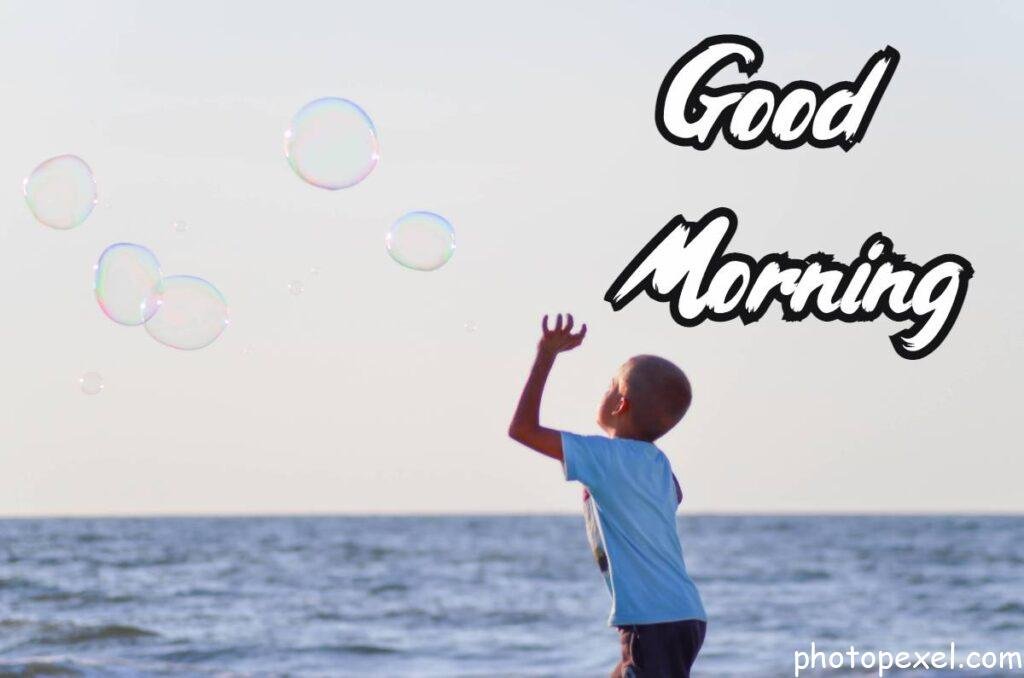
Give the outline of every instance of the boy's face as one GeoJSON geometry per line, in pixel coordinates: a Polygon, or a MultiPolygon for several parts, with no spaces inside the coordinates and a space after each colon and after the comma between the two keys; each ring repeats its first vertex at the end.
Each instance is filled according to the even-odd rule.
{"type": "Polygon", "coordinates": [[[597,413],[597,422],[600,428],[610,435],[615,431],[618,420],[623,410],[623,394],[620,387],[620,375],[617,374],[611,381],[610,385],[603,397],[597,413]]]}

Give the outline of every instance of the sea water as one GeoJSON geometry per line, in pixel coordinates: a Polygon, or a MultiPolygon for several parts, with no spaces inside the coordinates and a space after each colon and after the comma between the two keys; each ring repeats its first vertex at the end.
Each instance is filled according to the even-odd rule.
{"type": "MultiPolygon", "coordinates": [[[[21,519],[0,521],[0,675],[173,676],[606,676],[618,658],[617,634],[606,626],[608,595],[587,548],[582,516],[484,517],[480,516],[94,519],[21,519]]],[[[703,595],[710,618],[707,640],[695,670],[695,676],[793,676],[793,652],[817,647],[941,651],[952,641],[965,650],[1024,650],[1024,517],[772,517],[682,516],[678,522],[688,566],[703,595]]],[[[1009,673],[972,671],[971,678],[1009,673]]]]}

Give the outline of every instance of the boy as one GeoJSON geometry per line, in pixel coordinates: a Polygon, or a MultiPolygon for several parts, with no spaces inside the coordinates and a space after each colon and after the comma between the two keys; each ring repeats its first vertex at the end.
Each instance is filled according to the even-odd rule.
{"type": "Polygon", "coordinates": [[[574,335],[572,315],[558,316],[552,330],[545,315],[537,355],[508,432],[518,442],[562,462],[566,479],[582,482],[588,538],[613,600],[609,623],[619,628],[622,658],[611,674],[613,678],[688,678],[692,664],[702,644],[706,628],[706,616],[699,593],[686,570],[676,529],[675,514],[683,496],[666,457],[653,443],[681,421],[692,399],[687,376],[671,362],[654,356],[634,356],[621,367],[598,408],[597,423],[607,436],[583,436],[542,427],[538,419],[543,388],[558,353],[579,347],[586,334],[586,324],[574,335]]]}

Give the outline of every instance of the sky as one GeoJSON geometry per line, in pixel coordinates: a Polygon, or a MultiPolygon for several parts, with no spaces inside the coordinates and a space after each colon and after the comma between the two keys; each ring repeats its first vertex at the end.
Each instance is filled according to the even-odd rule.
{"type": "MultiPolygon", "coordinates": [[[[689,512],[1015,512],[1024,510],[1019,432],[1022,320],[1020,191],[1022,60],[1018,49],[1024,6],[1009,2],[824,5],[820,3],[534,2],[44,3],[0,3],[0,120],[7,132],[0,176],[0,290],[6,323],[0,360],[0,515],[559,512],[579,509],[580,488],[564,482],[558,464],[509,441],[505,431],[533,356],[541,314],[569,311],[591,328],[583,347],[558,359],[545,397],[541,421],[554,428],[594,434],[596,406],[617,366],[634,353],[662,354],[687,370],[695,399],[684,422],[660,442],[682,481],[689,512]],[[676,214],[695,219],[723,205],[735,211],[740,225],[730,248],[747,254],[832,252],[847,262],[870,234],[882,230],[912,262],[956,252],[976,269],[959,321],[939,349],[921,361],[902,360],[887,341],[901,323],[782,322],[777,308],[758,323],[674,324],[666,306],[642,296],[615,314],[603,293],[642,245],[676,214]],[[891,44],[902,57],[863,142],[852,149],[738,150],[719,142],[706,152],[671,145],[657,133],[653,113],[658,87],[673,62],[705,37],[722,33],[751,36],[766,55],[757,77],[781,84],[802,78],[823,85],[854,78],[871,54],[891,44]],[[105,318],[92,295],[92,266],[107,244],[137,242],[156,252],[165,273],[190,273],[212,280],[231,304],[231,325],[215,344],[195,352],[176,351],[105,318]],[[302,105],[323,96],[342,96],[362,105],[378,129],[382,161],[365,182],[333,193],[296,178],[283,155],[283,130],[302,105]],[[100,203],[82,227],[59,232],[34,222],[21,194],[21,181],[41,160],[64,153],[81,155],[95,171],[100,203]],[[446,266],[430,274],[401,268],[386,255],[383,235],[401,213],[422,209],[445,215],[456,228],[457,252],[446,266]],[[77,381],[88,370],[103,375],[105,391],[84,396],[77,381]]],[[[741,82],[733,71],[715,82],[741,82]]]]}

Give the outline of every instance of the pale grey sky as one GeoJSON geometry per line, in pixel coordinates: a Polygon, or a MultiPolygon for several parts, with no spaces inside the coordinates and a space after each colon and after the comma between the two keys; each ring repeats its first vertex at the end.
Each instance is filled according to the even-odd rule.
{"type": "Polygon", "coordinates": [[[1022,4],[1008,2],[827,5],[759,2],[47,3],[0,3],[0,118],[7,133],[0,177],[0,276],[6,329],[0,365],[0,515],[118,513],[515,511],[576,510],[580,489],[562,482],[558,465],[507,440],[504,430],[529,366],[542,313],[570,310],[591,326],[585,345],[556,364],[542,414],[546,425],[594,433],[593,411],[616,366],[634,353],[660,353],[685,367],[695,387],[695,403],[683,424],[663,441],[694,511],[1024,511],[1018,420],[1022,371],[1020,157],[1022,4]],[[887,341],[895,323],[784,323],[771,311],[761,323],[677,327],[663,305],[641,297],[617,314],[601,298],[638,248],[677,213],[696,218],[722,205],[740,217],[733,249],[748,253],[829,251],[848,261],[867,236],[882,229],[913,262],[956,251],[976,269],[960,319],[941,348],[920,362],[900,359],[887,341]],[[722,32],[756,39],[766,54],[758,77],[776,82],[852,80],[872,52],[892,44],[903,57],[863,143],[852,150],[735,150],[719,142],[707,153],[670,145],[657,133],[652,115],[658,87],[669,66],[697,41],[722,32]],[[193,273],[215,282],[231,304],[232,325],[214,345],[197,352],[177,352],[104,318],[91,295],[91,266],[105,246],[125,239],[154,249],[167,273],[193,273]],[[352,98],[373,118],[380,136],[381,163],[366,182],[332,193],[301,183],[282,156],[282,133],[294,111],[322,95],[352,98]],[[21,179],[40,161],[63,152],[81,155],[95,170],[101,202],[84,226],[62,233],[34,223],[21,197],[21,179]],[[432,274],[403,270],[386,256],[382,240],[393,219],[414,208],[439,212],[455,225],[459,249],[446,267],[432,274]],[[91,369],[105,376],[106,390],[95,398],[81,394],[76,380],[91,369]],[[306,292],[293,297],[287,283],[299,279],[306,292]]]}

